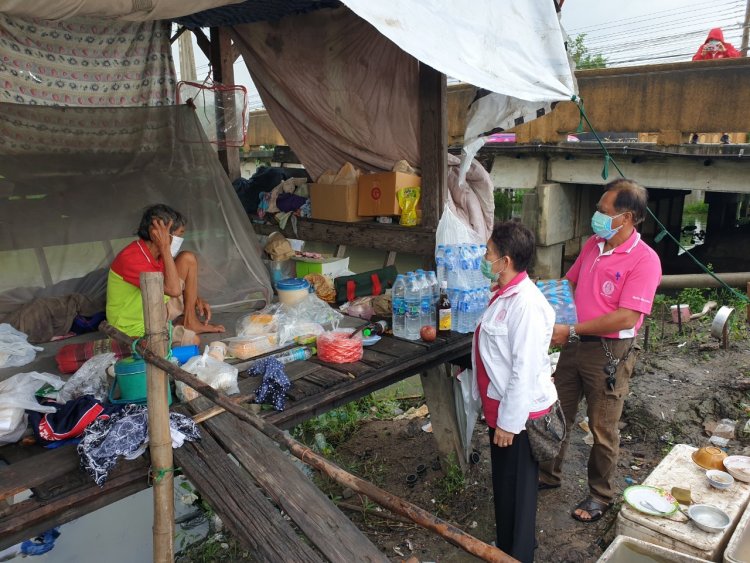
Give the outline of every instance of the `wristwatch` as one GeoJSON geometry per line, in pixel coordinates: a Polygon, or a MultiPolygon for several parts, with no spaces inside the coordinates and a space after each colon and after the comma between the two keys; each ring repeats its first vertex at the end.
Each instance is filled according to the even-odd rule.
{"type": "Polygon", "coordinates": [[[576,343],[580,341],[580,337],[576,332],[574,325],[569,325],[569,335],[568,342],[571,343],[576,343]]]}

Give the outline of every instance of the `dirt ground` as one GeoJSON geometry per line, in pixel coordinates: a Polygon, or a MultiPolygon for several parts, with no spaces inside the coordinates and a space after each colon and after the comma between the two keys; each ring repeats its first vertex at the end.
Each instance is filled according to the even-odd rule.
{"type": "MultiPolygon", "coordinates": [[[[745,329],[738,331],[728,350],[721,350],[708,333],[708,323],[694,321],[683,336],[677,335],[675,325],[653,326],[649,350],[641,352],[621,421],[621,451],[616,482],[620,492],[630,485],[643,481],[675,443],[707,446],[709,435],[703,428],[724,418],[736,421],[736,439],[730,440],[726,449],[731,454],[750,454],[750,435],[743,435],[744,427],[750,416],[750,340],[745,329]]],[[[335,456],[338,462],[389,491],[437,514],[487,543],[494,539],[494,521],[490,475],[489,446],[485,423],[478,423],[473,439],[474,448],[480,453],[479,462],[469,467],[462,487],[456,476],[433,464],[437,458],[432,435],[421,430],[426,419],[408,420],[376,420],[365,422],[347,441],[336,448],[335,456]],[[428,468],[413,487],[407,486],[406,479],[422,463],[428,468]]],[[[586,465],[589,447],[584,441],[586,433],[576,424],[565,467],[566,477],[560,489],[540,492],[537,519],[538,541],[537,562],[595,562],[614,537],[614,525],[620,502],[599,522],[585,525],[572,519],[570,513],[575,504],[587,496],[586,465]]],[[[356,497],[344,499],[345,493],[331,485],[329,492],[344,504],[368,507],[366,516],[344,508],[362,530],[395,562],[414,556],[421,561],[459,562],[477,560],[432,534],[412,525],[378,517],[374,506],[356,497]]],[[[582,420],[586,406],[582,404],[577,423],[582,420]]]]}

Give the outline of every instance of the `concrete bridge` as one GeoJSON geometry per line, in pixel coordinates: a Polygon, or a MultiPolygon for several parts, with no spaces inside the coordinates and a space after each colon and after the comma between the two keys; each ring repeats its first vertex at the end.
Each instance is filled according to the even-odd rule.
{"type": "MultiPolygon", "coordinates": [[[[578,71],[576,75],[587,115],[597,131],[630,133],[633,138],[655,140],[650,143],[608,143],[608,148],[626,175],[649,187],[652,210],[673,235],[679,237],[685,197],[693,192],[709,204],[708,230],[712,236],[729,232],[732,237],[738,215],[746,216],[750,191],[750,145],[746,144],[750,128],[750,59],[744,58],[578,71]],[[739,144],[725,145],[687,144],[693,132],[716,136],[721,132],[733,132],[732,139],[739,144]]],[[[603,155],[597,143],[568,143],[565,139],[579,127],[579,113],[575,103],[563,101],[548,115],[516,128],[516,143],[488,144],[478,155],[492,176],[496,189],[530,189],[524,200],[524,222],[536,225],[538,244],[536,272],[542,276],[559,276],[567,258],[577,253],[582,239],[590,234],[589,219],[601,192],[603,155]]],[[[462,84],[449,87],[447,104],[449,145],[461,145],[468,106],[475,94],[474,87],[462,84]]],[[[248,143],[254,145],[285,143],[265,113],[251,113],[248,143]]],[[[675,245],[667,239],[654,245],[670,269],[670,258],[677,255],[675,245]]],[[[643,227],[644,238],[652,242],[659,229],[651,219],[643,227]]],[[[750,236],[748,232],[745,250],[734,249],[739,260],[750,255],[750,236]]],[[[750,264],[735,264],[739,269],[750,270],[750,264]]],[[[610,179],[617,177],[617,171],[610,165],[610,179]]]]}

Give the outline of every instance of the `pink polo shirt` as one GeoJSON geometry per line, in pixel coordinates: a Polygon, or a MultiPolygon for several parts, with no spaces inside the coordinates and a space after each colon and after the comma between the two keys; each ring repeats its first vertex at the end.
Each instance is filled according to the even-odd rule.
{"type": "Polygon", "coordinates": [[[621,308],[626,308],[642,313],[634,327],[602,336],[621,339],[634,337],[643,322],[644,314],[650,314],[655,293],[661,278],[661,265],[657,253],[641,240],[640,234],[634,230],[631,236],[619,246],[607,252],[603,252],[605,240],[595,235],[588,239],[575,262],[565,277],[575,284],[575,301],[579,322],[584,322],[621,308]]]}

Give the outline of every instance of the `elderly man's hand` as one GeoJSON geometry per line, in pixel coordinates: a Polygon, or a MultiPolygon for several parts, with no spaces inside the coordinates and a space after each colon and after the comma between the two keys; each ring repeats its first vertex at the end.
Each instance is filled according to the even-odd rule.
{"type": "Polygon", "coordinates": [[[210,305],[202,299],[199,296],[196,300],[196,312],[198,317],[202,319],[203,324],[208,324],[210,321],[212,316],[211,309],[210,305]]]}
{"type": "Polygon", "coordinates": [[[551,341],[551,346],[561,346],[567,343],[570,335],[569,325],[563,324],[555,324],[553,330],[551,341]]]}
{"type": "Polygon", "coordinates": [[[165,224],[163,220],[155,218],[152,223],[149,233],[151,240],[157,247],[162,255],[171,255],[170,251],[171,241],[171,228],[173,224],[171,220],[165,224]]]}

